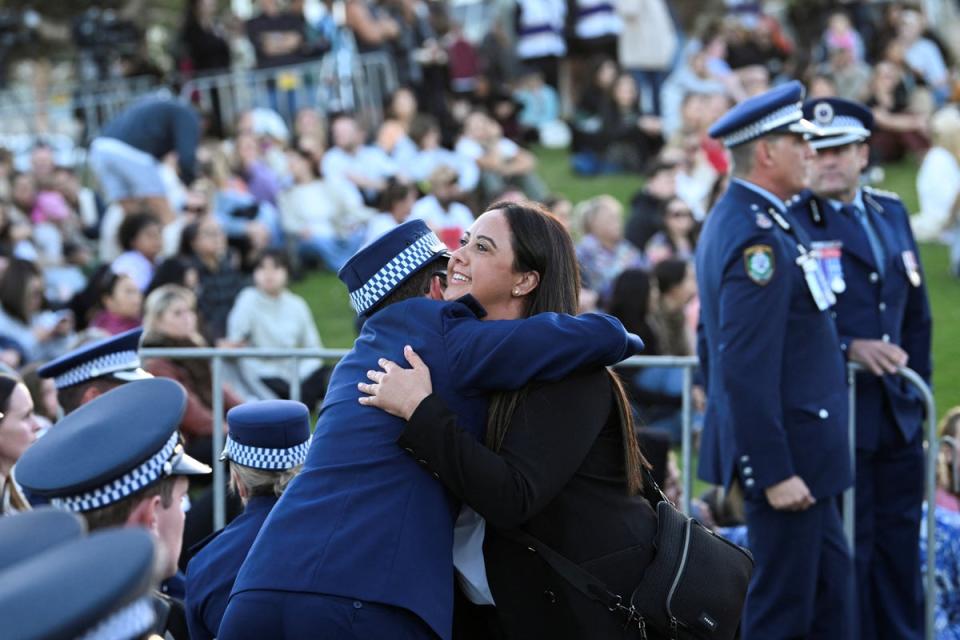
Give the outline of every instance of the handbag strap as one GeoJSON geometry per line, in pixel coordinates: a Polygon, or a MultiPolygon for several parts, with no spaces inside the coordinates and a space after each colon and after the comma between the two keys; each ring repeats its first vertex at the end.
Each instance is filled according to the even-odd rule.
{"type": "MultiPolygon", "coordinates": [[[[635,613],[632,608],[623,604],[624,600],[623,596],[610,590],[604,582],[583,568],[530,534],[518,529],[500,531],[501,534],[526,546],[530,550],[536,553],[560,576],[587,597],[601,603],[611,611],[621,610],[632,617],[635,613]]],[[[642,467],[644,494],[656,514],[656,507],[660,502],[668,500],[646,467],[642,467]]]]}

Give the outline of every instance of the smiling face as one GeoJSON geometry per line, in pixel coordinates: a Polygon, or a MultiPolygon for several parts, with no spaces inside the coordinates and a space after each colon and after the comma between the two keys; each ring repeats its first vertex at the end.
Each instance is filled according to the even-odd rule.
{"type": "Polygon", "coordinates": [[[531,272],[518,272],[514,270],[515,256],[512,244],[511,231],[506,217],[501,210],[491,210],[481,215],[462,236],[460,248],[453,252],[447,268],[447,288],[444,294],[445,300],[454,300],[470,293],[487,311],[487,319],[511,319],[523,317],[524,308],[523,297],[535,288],[537,283],[531,282],[531,272]]]}

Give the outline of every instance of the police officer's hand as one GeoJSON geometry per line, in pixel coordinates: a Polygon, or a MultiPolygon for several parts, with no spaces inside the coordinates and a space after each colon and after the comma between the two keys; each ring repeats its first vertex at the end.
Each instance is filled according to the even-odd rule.
{"type": "Polygon", "coordinates": [[[405,346],[404,354],[412,369],[405,369],[386,359],[381,359],[377,362],[383,371],[368,370],[367,376],[374,383],[358,383],[359,391],[369,395],[357,399],[362,404],[376,407],[408,421],[421,402],[433,392],[429,368],[410,346],[405,346]]]}
{"type": "Polygon", "coordinates": [[[787,479],[769,487],[764,490],[768,501],[775,510],[798,511],[806,510],[816,502],[804,481],[798,476],[794,475],[787,479]]]}
{"type": "Polygon", "coordinates": [[[881,340],[856,339],[851,341],[848,350],[848,356],[851,361],[861,364],[874,375],[893,374],[897,372],[899,367],[907,366],[908,355],[900,346],[881,340]]]}

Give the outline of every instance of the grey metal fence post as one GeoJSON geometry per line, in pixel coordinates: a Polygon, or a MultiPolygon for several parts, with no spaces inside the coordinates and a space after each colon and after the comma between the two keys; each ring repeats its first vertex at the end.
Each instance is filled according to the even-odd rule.
{"type": "MultiPolygon", "coordinates": [[[[847,375],[849,399],[848,420],[848,436],[851,471],[854,478],[856,470],[856,377],[857,365],[849,364],[847,368],[847,375]]],[[[843,519],[844,531],[852,554],[855,548],[855,483],[843,493],[843,519]]]]}
{"type": "Polygon", "coordinates": [[[223,447],[223,405],[224,407],[222,376],[222,358],[218,355],[213,355],[212,362],[212,377],[213,419],[212,446],[213,480],[213,493],[214,503],[213,516],[214,530],[222,529],[225,525],[226,512],[225,497],[225,468],[219,457],[223,447]]]}
{"type": "Polygon", "coordinates": [[[693,483],[692,462],[692,366],[683,366],[682,422],[682,459],[683,473],[682,477],[683,497],[682,504],[684,513],[691,514],[692,489],[693,483]]]}
{"type": "Polygon", "coordinates": [[[301,401],[301,382],[299,372],[299,360],[296,356],[291,359],[291,367],[289,375],[289,396],[291,400],[297,401],[301,401]]]}

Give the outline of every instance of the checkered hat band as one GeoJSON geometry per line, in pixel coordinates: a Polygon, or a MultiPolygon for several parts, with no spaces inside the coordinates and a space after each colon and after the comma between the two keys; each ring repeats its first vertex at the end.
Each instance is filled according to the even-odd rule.
{"type": "Polygon", "coordinates": [[[141,366],[138,352],[134,350],[110,353],[94,359],[70,370],[54,378],[55,386],[60,389],[79,384],[88,380],[115,372],[135,369],[141,366]]]}
{"type": "Polygon", "coordinates": [[[802,108],[802,102],[782,107],[772,112],[763,118],[729,134],[723,138],[724,145],[729,148],[739,145],[759,137],[768,132],[788,124],[801,120],[803,115],[802,108]]]}
{"type": "Polygon", "coordinates": [[[311,438],[297,445],[287,448],[265,448],[248,446],[235,441],[227,436],[226,447],[228,457],[231,461],[246,467],[268,470],[286,470],[304,463],[310,446],[311,438]]]}
{"type": "Polygon", "coordinates": [[[126,640],[130,638],[138,638],[145,634],[155,622],[156,614],[148,595],[124,607],[101,622],[95,627],[76,640],[126,640]]]}
{"type": "Polygon", "coordinates": [[[169,475],[171,468],[169,461],[179,442],[179,433],[175,431],[160,451],[132,470],[107,485],[79,495],[71,496],[62,496],[51,499],[51,505],[74,512],[85,512],[101,508],[120,501],[158,480],[165,475],[169,475]]]}
{"type": "Polygon", "coordinates": [[[363,314],[384,298],[403,280],[423,266],[427,262],[436,256],[438,250],[444,246],[434,232],[423,236],[408,247],[384,266],[361,287],[350,294],[351,305],[358,314],[363,314]]]}

